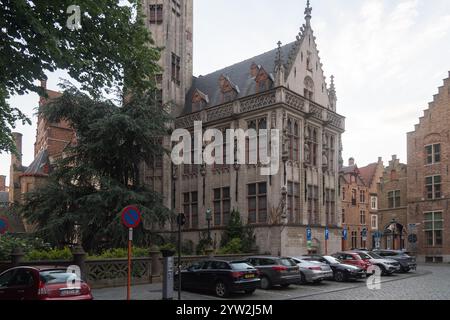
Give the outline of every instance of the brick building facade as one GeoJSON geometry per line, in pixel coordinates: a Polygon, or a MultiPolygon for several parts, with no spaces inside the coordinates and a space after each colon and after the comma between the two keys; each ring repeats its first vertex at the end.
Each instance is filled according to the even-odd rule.
{"type": "Polygon", "coordinates": [[[444,80],[444,85],[440,87],[428,109],[424,111],[424,116],[420,118],[420,122],[415,126],[415,130],[407,134],[408,166],[408,186],[407,190],[408,208],[408,223],[414,228],[410,231],[418,236],[417,252],[419,261],[436,262],[450,262],[450,185],[449,181],[450,151],[450,73],[448,78],[444,80]]]}
{"type": "MultiPolygon", "coordinates": [[[[34,161],[28,166],[23,166],[22,161],[22,134],[18,133],[13,133],[17,149],[19,156],[11,154],[9,197],[9,203],[20,203],[23,199],[23,195],[34,190],[45,183],[55,161],[62,156],[62,153],[66,146],[72,142],[74,138],[74,132],[66,122],[51,123],[40,114],[37,121],[36,140],[34,147],[34,161]]],[[[47,97],[41,97],[39,103],[39,108],[46,104],[51,100],[60,96],[59,92],[48,90],[46,86],[46,82],[42,80],[41,85],[47,92],[47,97]]],[[[25,231],[32,231],[32,227],[25,222],[25,231]]]]}
{"type": "Polygon", "coordinates": [[[377,162],[361,168],[357,166],[354,159],[350,157],[348,166],[342,168],[340,175],[340,193],[342,204],[342,225],[347,231],[347,239],[342,241],[342,250],[348,250],[354,248],[366,248],[371,249],[375,246],[373,234],[378,230],[378,183],[383,171],[383,163],[381,157],[377,162]]]}
{"type": "Polygon", "coordinates": [[[408,234],[407,213],[407,192],[408,184],[407,165],[400,162],[400,160],[394,155],[385,169],[382,176],[379,186],[379,230],[381,238],[380,244],[380,248],[385,249],[392,249],[396,250],[407,249],[414,249],[408,247],[407,238],[408,234]]]}

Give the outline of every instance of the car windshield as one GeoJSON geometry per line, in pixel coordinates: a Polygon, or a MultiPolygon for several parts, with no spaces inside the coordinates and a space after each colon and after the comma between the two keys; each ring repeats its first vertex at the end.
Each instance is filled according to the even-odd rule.
{"type": "Polygon", "coordinates": [[[296,263],[291,259],[287,258],[283,258],[279,260],[281,265],[286,266],[296,266],[296,263]]]}
{"type": "Polygon", "coordinates": [[[372,258],[368,255],[364,253],[360,252],[357,254],[359,255],[361,259],[370,259],[372,258]]]}
{"type": "Polygon", "coordinates": [[[232,268],[232,269],[236,270],[240,270],[255,269],[251,265],[245,262],[231,262],[230,264],[232,268]]]}
{"type": "Polygon", "coordinates": [[[75,273],[69,273],[65,270],[53,270],[49,271],[44,271],[40,272],[40,276],[41,280],[42,281],[47,284],[57,284],[66,283],[69,281],[80,281],[80,280],[79,276],[78,278],[75,273]]]}
{"type": "Polygon", "coordinates": [[[384,258],[379,255],[373,252],[371,252],[367,254],[369,255],[374,259],[382,259],[384,258]]]}
{"type": "Polygon", "coordinates": [[[329,263],[334,264],[339,264],[342,262],[336,258],[329,256],[324,256],[324,259],[328,261],[329,263]]]}

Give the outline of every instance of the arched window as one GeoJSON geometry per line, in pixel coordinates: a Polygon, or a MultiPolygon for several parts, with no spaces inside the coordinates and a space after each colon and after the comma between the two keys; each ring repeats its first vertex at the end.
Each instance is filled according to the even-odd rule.
{"type": "Polygon", "coordinates": [[[314,83],[311,77],[310,78],[309,76],[304,79],[304,94],[305,98],[312,100],[313,100],[314,96],[314,83]]]}

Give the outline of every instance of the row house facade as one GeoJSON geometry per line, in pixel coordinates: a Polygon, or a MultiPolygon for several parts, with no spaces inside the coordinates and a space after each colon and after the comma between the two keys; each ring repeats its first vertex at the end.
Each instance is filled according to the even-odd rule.
{"type": "MultiPolygon", "coordinates": [[[[173,128],[194,131],[194,122],[202,121],[203,130],[216,129],[223,131],[230,129],[277,129],[281,132],[280,155],[278,173],[267,176],[260,173],[264,166],[258,158],[257,164],[190,164],[174,165],[168,156],[145,167],[144,181],[163,194],[167,206],[177,212],[184,213],[187,219],[182,238],[198,244],[207,229],[207,211],[211,210],[211,235],[215,249],[219,247],[222,233],[228,222],[232,210],[238,210],[244,223],[254,228],[259,252],[284,255],[299,255],[311,252],[324,253],[326,227],[331,231],[327,249],[331,252],[341,249],[341,210],[339,198],[339,169],[342,163],[341,156],[342,149],[341,136],[345,129],[345,119],[336,112],[336,93],[333,78],[327,85],[311,24],[311,8],[308,4],[305,10],[305,21],[295,41],[286,45],[278,44],[278,48],[204,76],[192,77],[192,0],[180,1],[147,0],[145,4],[149,14],[147,25],[154,36],[156,45],[165,47],[160,63],[164,70],[160,77],[161,100],[176,118],[173,128]],[[306,238],[309,227],[312,235],[311,242],[306,238]],[[182,100],[178,94],[180,90],[186,92],[182,100]]],[[[170,137],[165,137],[162,142],[167,146],[171,146],[170,137]]],[[[225,141],[223,153],[224,159],[228,151],[225,141]]],[[[259,136],[259,143],[266,142],[259,136]]],[[[170,230],[177,230],[174,223],[170,230]]]]}
{"type": "Polygon", "coordinates": [[[348,165],[342,168],[340,174],[340,193],[342,204],[342,225],[347,234],[347,238],[342,238],[342,250],[348,250],[357,248],[366,249],[371,249],[376,247],[375,240],[375,233],[378,229],[378,223],[379,219],[378,212],[378,185],[383,169],[383,163],[381,157],[377,162],[361,168],[356,165],[354,158],[350,158],[348,165]]]}
{"type": "Polygon", "coordinates": [[[407,219],[407,213],[408,201],[407,197],[408,181],[408,170],[407,165],[400,162],[396,155],[394,155],[384,170],[379,186],[379,222],[378,220],[380,239],[380,248],[384,249],[399,250],[410,249],[414,252],[413,244],[408,247],[408,235],[409,233],[407,219]]]}
{"type": "Polygon", "coordinates": [[[407,190],[408,210],[408,224],[412,231],[418,237],[417,253],[419,261],[434,262],[450,262],[450,183],[449,179],[450,153],[450,73],[449,78],[445,79],[443,85],[430,103],[413,132],[408,133],[407,138],[408,166],[408,186],[407,190]]]}

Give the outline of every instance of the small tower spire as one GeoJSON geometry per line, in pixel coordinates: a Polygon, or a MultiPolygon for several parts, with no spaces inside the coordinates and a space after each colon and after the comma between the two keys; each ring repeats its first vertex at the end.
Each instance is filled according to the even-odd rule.
{"type": "Polygon", "coordinates": [[[277,46],[278,44],[276,60],[275,62],[277,68],[278,67],[283,64],[283,57],[281,48],[282,42],[280,41],[278,41],[277,46]]]}
{"type": "Polygon", "coordinates": [[[278,41],[277,45],[278,45],[275,63],[275,82],[276,86],[283,86],[285,81],[285,69],[284,64],[282,51],[281,47],[282,43],[281,41],[278,41]]]}
{"type": "Polygon", "coordinates": [[[329,96],[331,107],[333,111],[336,111],[337,99],[336,90],[334,80],[335,79],[334,75],[331,75],[331,80],[329,92],[329,96]]]}
{"type": "Polygon", "coordinates": [[[312,7],[310,5],[310,0],[308,0],[307,3],[307,7],[305,9],[305,14],[306,26],[309,27],[310,27],[311,16],[312,12],[312,7]]]}

